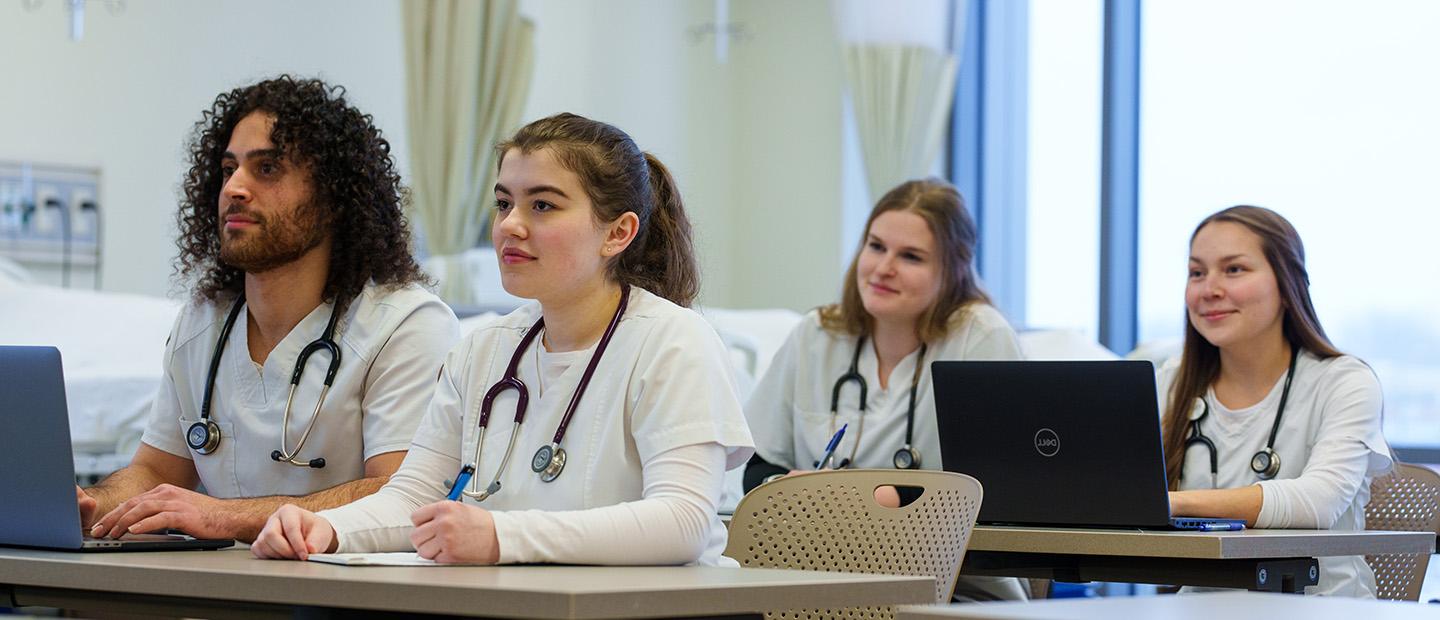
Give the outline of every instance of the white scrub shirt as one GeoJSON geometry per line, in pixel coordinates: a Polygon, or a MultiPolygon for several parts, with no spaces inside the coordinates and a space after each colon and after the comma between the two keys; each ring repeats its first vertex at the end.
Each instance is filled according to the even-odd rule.
{"type": "MultiPolygon", "coordinates": [[[[251,359],[247,343],[248,307],[239,314],[222,353],[209,414],[221,430],[221,440],[215,452],[204,456],[189,449],[184,434],[198,420],[216,340],[234,301],[189,304],[179,314],[165,351],[163,376],[143,442],[163,451],[193,460],[205,491],[217,498],[308,494],[364,477],[364,461],[379,454],[406,449],[431,395],[444,354],[458,340],[458,322],[446,304],[416,284],[394,288],[368,284],[338,321],[335,336],[342,360],[312,433],[296,460],[326,459],[324,468],[299,467],[270,459],[271,452],[280,448],[283,416],[292,373],[301,350],[324,333],[333,304],[320,304],[274,347],[259,369],[251,359]]],[[[311,419],[331,356],[323,350],[311,355],[296,391],[290,417],[288,449],[292,450],[311,419]]]]}
{"type": "MultiPolygon", "coordinates": [[[[1231,409],[1220,403],[1211,389],[1203,396],[1211,409],[1200,430],[1217,446],[1218,482],[1212,480],[1208,451],[1199,445],[1186,451],[1179,489],[1238,488],[1258,483],[1264,496],[1255,527],[1354,530],[1365,530],[1364,506],[1368,501],[1370,480],[1389,471],[1393,463],[1381,426],[1383,396],[1376,374],[1358,358],[1343,356],[1322,359],[1302,349],[1273,449],[1282,461],[1276,478],[1264,482],[1248,467],[1252,456],[1266,446],[1283,391],[1283,375],[1261,401],[1243,409],[1231,409]]],[[[1373,598],[1376,590],[1374,573],[1360,556],[1321,557],[1319,583],[1306,588],[1306,593],[1373,598]]],[[[1162,413],[1179,369],[1179,357],[1162,366],[1158,385],[1162,413]]]]}
{"type": "MultiPolygon", "coordinates": [[[[942,469],[930,363],[937,360],[1018,360],[1022,357],[1014,331],[999,312],[987,304],[973,303],[952,315],[951,329],[942,340],[928,345],[923,361],[918,350],[906,357],[892,370],[887,387],[881,388],[873,342],[868,339],[859,356],[858,371],[868,384],[868,401],[861,433],[858,386],[852,380],[842,389],[835,416],[829,410],[835,382],[848,371],[858,338],[831,332],[821,327],[818,310],[808,313],[780,349],[746,405],[746,415],[756,438],[757,453],[769,463],[789,469],[812,470],[835,430],[848,423],[848,430],[834,453],[837,464],[856,450],[852,468],[892,469],[894,453],[904,446],[912,382],[917,364],[922,364],[916,389],[913,446],[919,452],[921,469],[942,469]]],[[[1025,600],[1028,594],[1015,578],[961,576],[954,593],[958,600],[1025,600]]]]}
{"type": "MultiPolygon", "coordinates": [[[[653,544],[627,522],[599,528],[596,522],[618,517],[605,508],[649,498],[647,491],[664,487],[667,481],[646,479],[641,467],[659,454],[706,445],[716,450],[715,466],[730,469],[741,465],[754,453],[725,348],[712,328],[696,313],[633,286],[628,307],[602,357],[562,440],[569,459],[560,477],[547,484],[529,467],[537,448],[549,444],[595,348],[578,355],[558,354],[569,366],[557,376],[542,382],[541,338],[537,337],[521,356],[517,376],[530,390],[528,411],[501,481],[501,491],[477,504],[493,513],[502,562],[633,563],[633,557],[666,556],[641,547],[653,544]],[[634,552],[626,557],[594,552],[617,543],[585,534],[601,530],[634,552]]],[[[351,504],[319,513],[337,530],[340,552],[411,550],[409,514],[417,507],[443,499],[462,463],[471,462],[478,435],[478,420],[483,396],[503,375],[524,334],[539,317],[539,304],[530,304],[468,335],[447,359],[427,415],[404,464],[383,490],[351,504]]],[[[509,389],[495,399],[481,457],[474,475],[476,489],[486,488],[500,466],[512,434],[517,392],[509,389]]],[[[724,565],[725,529],[713,507],[719,501],[722,471],[712,471],[702,523],[689,523],[705,536],[698,564],[724,565]]]]}
{"type": "Polygon", "coordinates": [[[835,453],[837,463],[859,445],[852,468],[893,468],[893,456],[904,444],[910,393],[916,364],[923,364],[916,390],[913,447],[919,452],[921,469],[940,470],[941,462],[930,363],[939,360],[1019,360],[1021,354],[1015,334],[999,311],[984,303],[974,303],[956,313],[947,337],[928,346],[924,361],[919,360],[919,350],[908,355],[890,372],[888,387],[881,388],[873,342],[868,340],[859,357],[858,370],[868,384],[868,401],[862,433],[860,425],[859,388],[853,380],[841,389],[837,416],[830,413],[833,386],[848,369],[854,356],[857,337],[833,333],[821,327],[818,310],[807,313],[779,351],[747,403],[746,416],[756,440],[756,452],[769,463],[789,469],[812,470],[835,430],[848,423],[848,429],[835,453]]]}

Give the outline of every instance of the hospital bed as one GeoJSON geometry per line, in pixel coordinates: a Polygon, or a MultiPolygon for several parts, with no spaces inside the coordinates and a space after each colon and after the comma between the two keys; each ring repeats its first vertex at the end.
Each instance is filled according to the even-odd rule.
{"type": "Polygon", "coordinates": [[[181,302],[154,297],[61,288],[29,282],[24,271],[13,264],[0,266],[0,343],[15,345],[55,345],[61,352],[66,383],[66,397],[76,458],[77,475],[86,481],[106,474],[128,462],[138,444],[158,385],[165,342],[181,302]]]}

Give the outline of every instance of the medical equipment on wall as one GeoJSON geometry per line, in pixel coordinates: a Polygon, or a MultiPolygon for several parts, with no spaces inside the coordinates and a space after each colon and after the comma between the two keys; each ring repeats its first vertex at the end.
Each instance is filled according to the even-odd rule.
{"type": "MultiPolygon", "coordinates": [[[[1281,459],[1274,450],[1274,446],[1296,368],[1300,348],[1294,348],[1285,378],[1277,411],[1266,446],[1251,457],[1250,469],[1262,480],[1269,480],[1278,475],[1281,465],[1281,459]]],[[[1216,447],[1212,440],[1204,435],[1200,425],[1210,412],[1208,402],[1203,398],[1199,398],[1196,407],[1192,408],[1189,433],[1184,444],[1184,449],[1187,453],[1192,445],[1199,445],[1208,449],[1210,469],[1212,476],[1212,487],[1218,486],[1218,455],[1216,447]]]]}
{"type": "Polygon", "coordinates": [[[0,257],[8,258],[25,267],[41,281],[57,276],[52,282],[68,289],[76,272],[92,274],[94,288],[100,289],[101,234],[98,199],[99,173],[97,169],[0,161],[0,257]]]}
{"type": "MultiPolygon", "coordinates": [[[[271,452],[272,460],[302,467],[323,468],[326,463],[323,457],[314,458],[307,461],[299,460],[298,456],[314,428],[328,392],[334,381],[341,359],[341,352],[333,337],[337,325],[339,304],[335,303],[323,334],[301,350],[291,377],[289,391],[283,415],[280,449],[271,452]],[[296,390],[309,357],[322,349],[331,354],[322,389],[309,422],[293,450],[288,450],[288,424],[296,390]]],[[[220,428],[210,416],[212,396],[224,348],[245,300],[242,293],[234,303],[222,327],[209,367],[199,421],[191,425],[185,433],[188,446],[200,454],[211,454],[217,449],[222,439],[220,428]]]]}
{"type": "MultiPolygon", "coordinates": [[[[468,478],[468,486],[462,494],[481,502],[501,489],[501,479],[510,459],[528,408],[529,396],[528,388],[517,376],[518,367],[523,355],[544,327],[543,316],[527,330],[513,353],[502,379],[489,388],[483,398],[478,423],[478,434],[471,462],[461,469],[469,468],[473,472],[479,465],[490,416],[495,399],[504,391],[512,389],[517,392],[516,408],[511,435],[504,454],[493,478],[484,490],[476,490],[475,485],[479,478],[472,476],[468,478]]],[[[560,445],[581,399],[628,305],[630,287],[626,284],[622,289],[619,304],[596,347],[549,444],[542,445],[532,457],[531,468],[545,482],[552,482],[562,474],[567,458],[566,452],[560,445]]],[[[463,476],[457,476],[456,487],[466,483],[463,476]]]]}
{"type": "MultiPolygon", "coordinates": [[[[847,468],[854,461],[862,437],[868,400],[868,383],[858,370],[858,361],[867,339],[862,335],[858,340],[849,368],[836,382],[832,390],[830,432],[835,433],[835,421],[838,415],[838,407],[840,391],[849,382],[857,382],[859,389],[859,418],[855,437],[849,457],[842,460],[836,468],[847,468]]],[[[913,374],[906,419],[906,430],[904,444],[892,457],[892,463],[896,469],[919,469],[922,455],[913,447],[913,434],[916,394],[921,373],[928,345],[922,343],[913,374]]]]}

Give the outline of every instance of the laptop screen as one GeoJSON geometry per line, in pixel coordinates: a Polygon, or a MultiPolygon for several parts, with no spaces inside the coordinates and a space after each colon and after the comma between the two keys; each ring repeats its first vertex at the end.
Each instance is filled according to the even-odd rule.
{"type": "Polygon", "coordinates": [[[1153,366],[1147,361],[1034,361],[978,362],[938,361],[932,365],[937,419],[944,470],[972,475],[984,485],[979,522],[1036,525],[1123,527],[1166,527],[1170,518],[1153,366]]]}

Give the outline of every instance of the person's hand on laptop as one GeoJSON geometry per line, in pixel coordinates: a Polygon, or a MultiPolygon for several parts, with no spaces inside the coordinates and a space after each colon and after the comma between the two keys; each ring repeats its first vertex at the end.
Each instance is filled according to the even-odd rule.
{"type": "Polygon", "coordinates": [[[291,504],[285,504],[278,509],[267,520],[262,530],[250,547],[253,555],[261,559],[291,559],[306,560],[311,553],[330,553],[336,550],[338,543],[333,527],[328,521],[312,512],[291,504]]]}
{"type": "Polygon", "coordinates": [[[95,512],[98,507],[98,502],[80,487],[76,484],[76,494],[82,528],[90,528],[94,520],[95,512]]]}
{"type": "Polygon", "coordinates": [[[194,537],[220,539],[233,537],[234,526],[228,523],[230,515],[221,500],[170,484],[162,484],[129,499],[102,517],[93,526],[89,534],[98,538],[118,538],[128,533],[147,533],[175,529],[194,537]]]}

